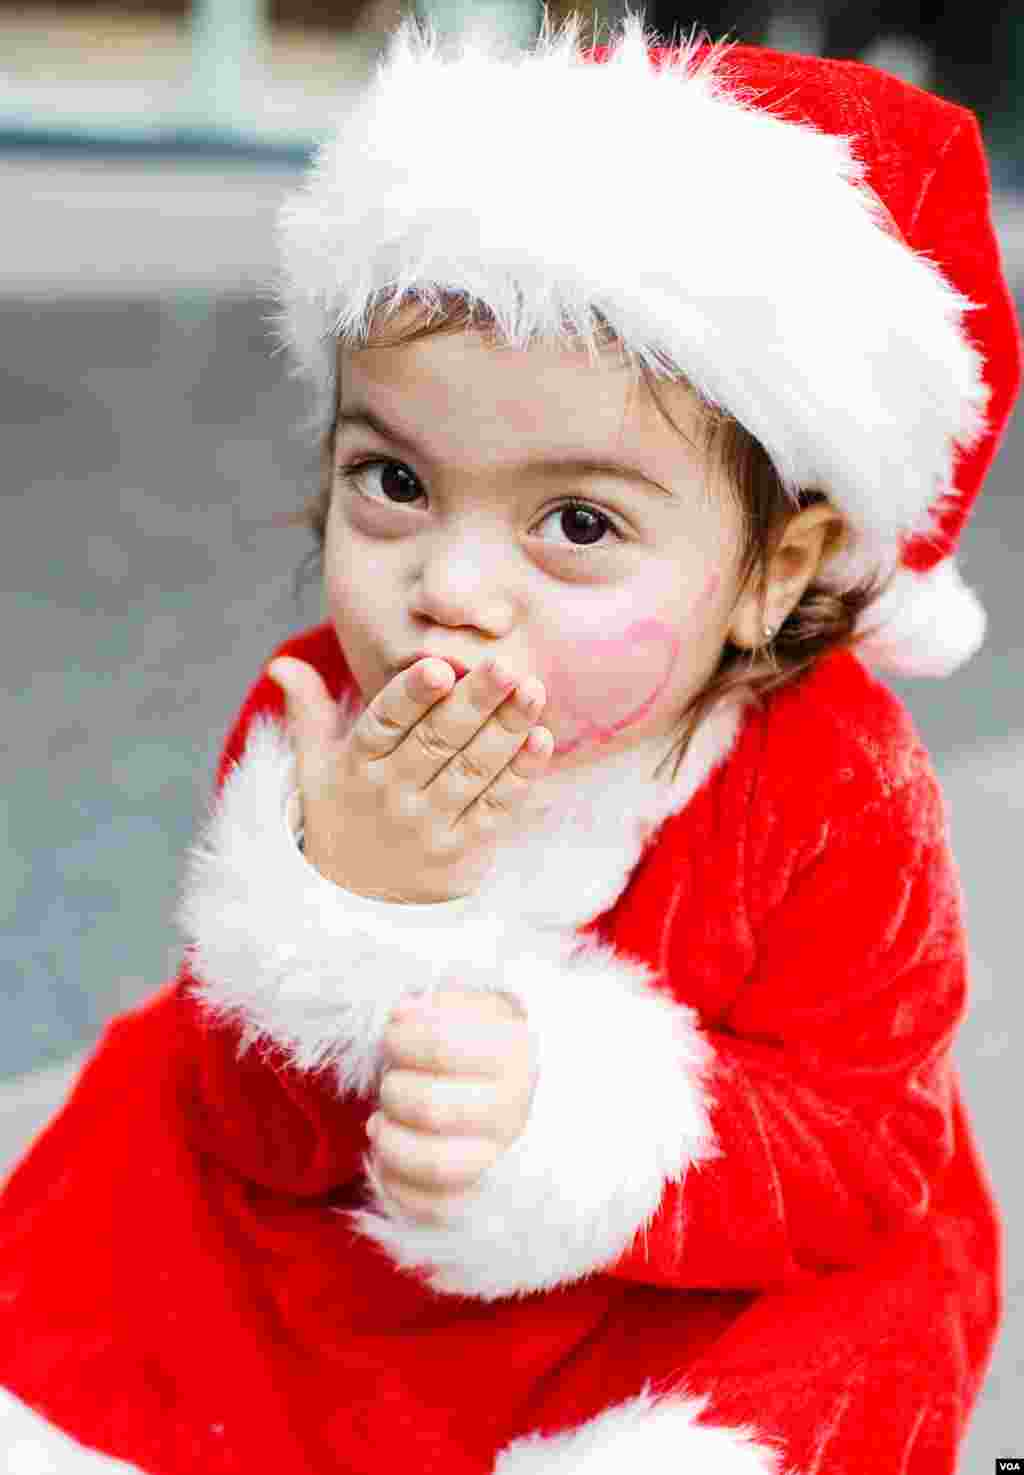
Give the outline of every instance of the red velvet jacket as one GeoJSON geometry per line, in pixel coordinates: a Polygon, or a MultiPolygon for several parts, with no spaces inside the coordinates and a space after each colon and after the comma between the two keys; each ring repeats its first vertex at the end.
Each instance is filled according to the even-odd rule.
{"type": "MultiPolygon", "coordinates": [[[[9,1472],[139,1470],[158,1475],[368,1475],[399,1469],[430,1475],[678,1475],[949,1475],[999,1326],[1002,1289],[999,1223],[962,1104],[951,1049],[968,988],[961,894],[938,781],[904,706],[849,653],[836,653],[758,708],[720,710],[704,722],[673,785],[651,779],[659,749],[638,748],[551,794],[477,895],[437,907],[403,907],[356,898],[320,878],[295,847],[294,777],[278,689],[264,677],[251,690],[224,748],[209,822],[191,858],[179,916],[190,945],[177,979],[108,1025],[65,1106],[29,1148],[0,1196],[0,1437],[9,1472]],[[383,1022],[398,997],[445,977],[516,992],[526,1008],[541,1067],[528,1126],[449,1224],[416,1225],[388,1207],[370,1169],[364,1124],[373,1106],[383,1022]]],[[[353,714],[359,701],[332,629],[324,624],[280,648],[313,663],[353,714]]]]}

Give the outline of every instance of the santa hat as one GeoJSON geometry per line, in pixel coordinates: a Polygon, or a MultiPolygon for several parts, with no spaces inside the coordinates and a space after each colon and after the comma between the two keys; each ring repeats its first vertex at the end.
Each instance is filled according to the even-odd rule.
{"type": "Polygon", "coordinates": [[[641,18],[628,13],[611,45],[581,49],[576,14],[521,50],[479,30],[445,41],[410,15],[394,31],[371,80],[337,117],[300,190],[285,202],[279,220],[278,332],[315,393],[314,425],[326,429],[333,411],[336,339],[353,348],[365,343],[374,309],[461,293],[489,312],[510,346],[571,342],[597,353],[600,315],[630,357],[662,376],[684,375],[704,398],[732,415],[761,443],[788,490],[820,488],[844,514],[852,539],[822,570],[822,582],[842,591],[874,571],[893,578],[889,590],[865,615],[864,659],[901,675],[947,675],[976,651],[985,636],[985,611],[956,569],[957,542],[1001,438],[1020,383],[1022,346],[990,216],[990,179],[975,115],[868,66],[691,38],[673,47],[651,46],[641,18]]]}

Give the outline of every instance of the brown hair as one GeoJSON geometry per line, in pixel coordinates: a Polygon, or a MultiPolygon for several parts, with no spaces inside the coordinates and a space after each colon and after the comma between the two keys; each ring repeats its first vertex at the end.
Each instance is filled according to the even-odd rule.
{"type": "MultiPolygon", "coordinates": [[[[767,646],[748,652],[727,641],[715,671],[679,716],[672,749],[656,770],[656,776],[674,752],[673,782],[693,735],[708,711],[727,695],[759,705],[763,695],[791,684],[828,652],[857,646],[867,636],[854,630],[859,616],[879,598],[891,582],[873,574],[845,593],[832,592],[814,579],[767,646]]],[[[743,591],[753,576],[755,588],[764,591],[769,566],[791,518],[800,510],[829,500],[825,492],[815,489],[801,490],[795,506],[762,446],[741,424],[694,392],[702,410],[701,425],[704,452],[722,472],[740,510],[742,531],[737,589],[743,591]]],[[[320,444],[320,485],[317,493],[296,513],[274,522],[288,526],[309,526],[316,543],[297,571],[296,589],[301,588],[307,563],[316,562],[316,579],[322,579],[325,535],[333,487],[333,470],[339,397],[336,389],[334,417],[320,444]]],[[[478,315],[473,304],[458,294],[441,293],[438,308],[397,333],[373,336],[374,345],[400,346],[436,334],[471,329],[491,334],[494,323],[485,311],[478,315]]],[[[661,415],[686,440],[688,436],[672,419],[657,392],[655,377],[643,362],[639,368],[661,415]]],[[[607,344],[617,341],[599,314],[595,314],[600,340],[607,344]]],[[[837,508],[837,523],[844,523],[837,508]]]]}

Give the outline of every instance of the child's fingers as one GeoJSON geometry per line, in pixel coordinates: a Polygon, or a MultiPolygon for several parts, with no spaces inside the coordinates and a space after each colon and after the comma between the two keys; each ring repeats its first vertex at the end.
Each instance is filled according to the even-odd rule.
{"type": "Polygon", "coordinates": [[[400,1016],[388,1025],[382,1039],[382,1047],[389,1064],[425,1072],[435,1076],[449,1075],[495,1077],[501,1074],[511,1040],[517,1037],[521,1021],[498,1019],[487,1020],[447,1013],[425,1007],[400,1016]]]}
{"type": "Polygon", "coordinates": [[[496,1142],[469,1136],[442,1137],[435,1134],[424,1134],[402,1125],[382,1113],[376,1115],[373,1140],[379,1170],[385,1176],[417,1189],[444,1192],[456,1191],[469,1187],[495,1161],[500,1149],[496,1142]]]}
{"type": "Polygon", "coordinates": [[[424,790],[436,812],[455,824],[479,796],[490,787],[523,747],[531,726],[544,706],[544,688],[535,677],[521,684],[503,701],[464,747],[457,751],[424,790]]]}
{"type": "MultiPolygon", "coordinates": [[[[402,792],[429,796],[432,812],[454,822],[509,763],[523,745],[529,726],[543,706],[544,688],[534,677],[517,690],[514,677],[485,660],[453,688],[448,682],[439,690],[430,688],[426,678],[435,661],[425,660],[388,686],[370,703],[353,732],[367,757],[388,762],[366,766],[371,778],[390,781],[402,792]]],[[[438,669],[450,671],[446,663],[437,662],[438,669]]]]}
{"type": "Polygon", "coordinates": [[[540,725],[531,730],[526,741],[495,779],[458,817],[458,823],[472,825],[484,831],[493,830],[504,818],[518,810],[526,792],[546,767],[554,748],[554,739],[549,729],[540,725]]]}
{"type": "Polygon", "coordinates": [[[445,700],[439,702],[411,728],[405,741],[393,752],[388,765],[397,785],[412,792],[428,791],[435,813],[458,814],[505,763],[521,739],[498,722],[491,722],[496,709],[502,705],[516,685],[515,677],[486,660],[470,671],[454,687],[445,700]],[[435,791],[431,782],[451,764],[455,765],[464,789],[460,803],[444,805],[445,788],[435,791]]]}
{"type": "Polygon", "coordinates": [[[329,742],[336,732],[338,723],[337,708],[319,672],[307,663],[291,657],[280,657],[271,662],[266,669],[266,673],[284,693],[288,723],[295,741],[302,751],[310,751],[329,742]]]}
{"type": "Polygon", "coordinates": [[[366,707],[352,729],[349,741],[369,759],[379,759],[389,756],[404,741],[409,731],[433,705],[447,696],[454,683],[454,671],[447,663],[434,659],[424,659],[403,671],[383,688],[366,707]]]}
{"type": "Polygon", "coordinates": [[[419,1132],[443,1135],[467,1135],[501,1138],[507,1107],[497,1081],[450,1076],[438,1077],[419,1070],[391,1069],[383,1074],[378,1098],[381,1111],[397,1122],[419,1132]]]}
{"type": "Polygon", "coordinates": [[[537,754],[526,746],[530,727],[544,699],[544,688],[535,678],[522,683],[539,697],[538,706],[521,705],[521,696],[509,697],[515,678],[502,679],[486,660],[456,683],[452,667],[439,658],[425,658],[397,675],[376,695],[342,739],[337,709],[331,704],[318,674],[302,662],[274,662],[271,672],[286,690],[294,720],[307,849],[312,865],[350,891],[402,901],[435,901],[467,893],[491,858],[498,815],[518,802],[527,783],[542,770],[553,743],[537,754]],[[478,810],[480,833],[460,823],[480,795],[487,796],[478,810]],[[431,672],[441,675],[440,688],[430,684],[431,672]]]}
{"type": "Polygon", "coordinates": [[[453,1199],[458,1200],[459,1194],[449,1195],[433,1190],[415,1188],[407,1182],[396,1178],[386,1172],[379,1158],[371,1155],[368,1164],[368,1175],[375,1189],[395,1203],[404,1215],[426,1225],[443,1226],[450,1222],[449,1210],[453,1199]]]}

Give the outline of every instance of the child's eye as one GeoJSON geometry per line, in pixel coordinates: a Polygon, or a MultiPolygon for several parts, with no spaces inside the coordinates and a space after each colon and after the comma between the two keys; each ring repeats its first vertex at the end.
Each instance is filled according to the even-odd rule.
{"type": "MultiPolygon", "coordinates": [[[[581,534],[586,541],[562,545],[572,552],[607,551],[609,543],[600,537],[605,530],[610,530],[618,541],[625,541],[625,537],[608,515],[593,505],[574,498],[560,503],[545,514],[542,523],[557,515],[570,518],[560,525],[568,537],[572,531],[581,534]]],[[[369,496],[363,489],[364,475],[372,470],[383,469],[379,484],[386,500],[392,505],[409,505],[415,497],[423,494],[413,473],[401,463],[382,459],[371,459],[338,468],[339,476],[355,486],[357,493],[368,501],[381,501],[378,497],[369,496]],[[383,479],[388,469],[393,473],[390,485],[383,479]]]]}

